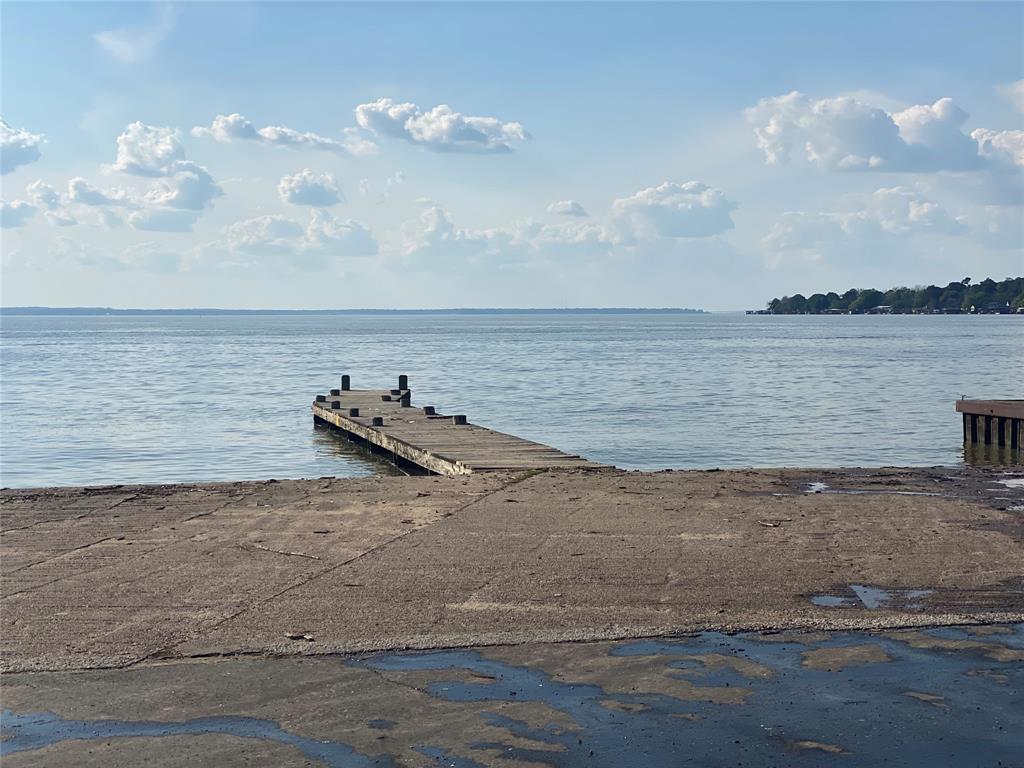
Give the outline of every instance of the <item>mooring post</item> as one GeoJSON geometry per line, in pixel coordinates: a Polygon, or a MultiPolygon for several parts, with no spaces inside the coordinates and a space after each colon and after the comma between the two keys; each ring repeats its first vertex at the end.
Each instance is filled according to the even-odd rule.
{"type": "Polygon", "coordinates": [[[359,408],[349,408],[348,413],[349,417],[358,417],[360,414],[359,408]]]}
{"type": "Polygon", "coordinates": [[[331,406],[329,406],[333,409],[340,409],[341,407],[341,403],[339,400],[335,400],[331,402],[331,406]]]}
{"type": "Polygon", "coordinates": [[[342,375],[341,380],[341,390],[348,391],[350,390],[350,376],[346,374],[347,375],[342,375]]]}
{"type": "Polygon", "coordinates": [[[407,390],[401,395],[400,399],[400,403],[401,407],[409,407],[411,404],[411,393],[407,390]]]}
{"type": "Polygon", "coordinates": [[[399,375],[398,380],[398,388],[401,390],[408,390],[408,375],[399,375]]]}
{"type": "Polygon", "coordinates": [[[373,417],[371,422],[372,426],[383,426],[384,422],[383,417],[377,416],[373,417]]]}
{"type": "Polygon", "coordinates": [[[423,415],[435,415],[435,408],[432,406],[426,406],[422,408],[423,415]]]}
{"type": "Polygon", "coordinates": [[[340,396],[341,392],[339,389],[330,389],[330,394],[335,397],[340,396]]]}
{"type": "Polygon", "coordinates": [[[381,395],[381,397],[382,401],[387,402],[388,402],[392,401],[392,396],[389,394],[383,394],[385,395],[381,395]]]}
{"type": "Polygon", "coordinates": [[[320,403],[326,401],[326,396],[322,395],[317,395],[316,398],[316,402],[320,403]]]}
{"type": "Polygon", "coordinates": [[[467,424],[467,417],[464,415],[453,415],[452,420],[453,424],[458,425],[463,425],[467,424]]]}

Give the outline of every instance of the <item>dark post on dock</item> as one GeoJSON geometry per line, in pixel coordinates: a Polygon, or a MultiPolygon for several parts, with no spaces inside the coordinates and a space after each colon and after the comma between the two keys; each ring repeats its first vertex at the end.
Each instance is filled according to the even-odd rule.
{"type": "Polygon", "coordinates": [[[956,411],[963,415],[963,436],[965,444],[980,444],[1006,447],[1020,452],[1024,443],[1024,400],[969,400],[963,399],[956,402],[956,411]]]}
{"type": "Polygon", "coordinates": [[[545,445],[473,424],[462,414],[443,415],[432,406],[413,408],[407,375],[399,375],[396,388],[381,390],[352,390],[350,375],[342,375],[340,387],[328,390],[328,394],[317,394],[312,405],[314,422],[334,427],[350,440],[393,461],[396,465],[415,472],[448,475],[464,475],[485,471],[513,471],[558,468],[601,469],[605,466],[545,445]]]}

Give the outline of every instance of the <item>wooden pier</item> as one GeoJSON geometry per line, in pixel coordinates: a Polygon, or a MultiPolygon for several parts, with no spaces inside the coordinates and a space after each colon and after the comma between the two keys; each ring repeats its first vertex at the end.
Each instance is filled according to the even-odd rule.
{"type": "Polygon", "coordinates": [[[602,465],[551,447],[470,423],[464,414],[442,415],[431,406],[413,408],[407,376],[400,376],[396,388],[388,390],[354,390],[350,388],[350,376],[342,376],[340,387],[316,396],[312,409],[315,422],[330,425],[342,431],[349,439],[391,459],[396,465],[434,474],[459,476],[480,472],[561,468],[607,468],[602,465]]]}
{"type": "Polygon", "coordinates": [[[963,435],[965,444],[977,444],[994,445],[1020,451],[1024,446],[1024,400],[964,400],[956,401],[956,411],[963,415],[963,435]]]}

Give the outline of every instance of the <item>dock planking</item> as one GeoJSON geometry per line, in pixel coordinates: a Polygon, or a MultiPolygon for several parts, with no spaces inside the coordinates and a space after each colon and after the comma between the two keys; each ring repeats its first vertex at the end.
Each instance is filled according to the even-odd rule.
{"type": "Polygon", "coordinates": [[[568,454],[552,447],[470,423],[464,414],[438,414],[433,407],[413,407],[407,377],[400,376],[397,388],[382,390],[351,390],[349,376],[342,376],[341,387],[317,396],[312,406],[314,421],[332,426],[340,430],[350,439],[392,459],[396,464],[435,474],[456,476],[489,471],[513,471],[576,468],[599,469],[608,467],[575,455],[568,454]]]}

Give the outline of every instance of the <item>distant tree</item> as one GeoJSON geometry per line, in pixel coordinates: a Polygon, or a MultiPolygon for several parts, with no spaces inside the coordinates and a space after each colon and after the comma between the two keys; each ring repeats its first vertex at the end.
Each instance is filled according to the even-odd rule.
{"type": "Polygon", "coordinates": [[[767,303],[768,310],[780,314],[822,313],[828,310],[866,312],[880,305],[891,306],[893,312],[945,310],[966,310],[973,306],[979,311],[1015,309],[1024,306],[1024,277],[1008,278],[998,282],[989,278],[973,285],[970,277],[944,286],[893,287],[884,293],[875,289],[850,289],[840,295],[834,292],[825,294],[817,293],[807,298],[800,294],[773,299],[767,303]]]}
{"type": "Polygon", "coordinates": [[[859,292],[857,298],[851,305],[851,311],[862,313],[881,305],[885,304],[885,295],[880,291],[873,289],[864,289],[859,292]]]}
{"type": "Polygon", "coordinates": [[[829,300],[824,294],[816,293],[809,297],[808,298],[806,304],[807,311],[813,314],[819,314],[825,312],[830,306],[829,300]]]}

